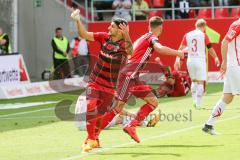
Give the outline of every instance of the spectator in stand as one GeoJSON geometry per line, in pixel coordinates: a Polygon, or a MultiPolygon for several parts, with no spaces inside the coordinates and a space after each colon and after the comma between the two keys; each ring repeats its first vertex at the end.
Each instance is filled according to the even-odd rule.
{"type": "MultiPolygon", "coordinates": [[[[165,19],[172,19],[172,14],[171,10],[166,10],[165,13],[165,19]]],[[[164,4],[164,8],[171,8],[171,0],[165,0],[164,4]]]]}
{"type": "Polygon", "coordinates": [[[228,5],[229,0],[218,0],[218,5],[221,6],[228,6],[229,4],[228,5]]]}
{"type": "Polygon", "coordinates": [[[3,31],[1,27],[0,29],[0,54],[7,54],[12,53],[11,47],[9,39],[9,36],[5,33],[3,31]]]}
{"type": "Polygon", "coordinates": [[[114,0],[112,7],[112,8],[116,10],[115,13],[114,17],[112,18],[117,17],[122,18],[128,21],[132,20],[131,19],[130,11],[132,3],[131,4],[131,0],[114,0]]]}
{"type": "Polygon", "coordinates": [[[189,0],[190,7],[200,7],[200,0],[189,0]]]}
{"type": "Polygon", "coordinates": [[[230,6],[236,6],[240,5],[240,0],[230,0],[229,3],[230,6]]]}
{"type": "MultiPolygon", "coordinates": [[[[165,0],[164,4],[164,8],[172,8],[172,0],[165,0]]],[[[172,10],[168,10],[166,11],[165,12],[165,19],[172,19],[172,10]]],[[[180,19],[179,12],[177,11],[175,11],[175,19],[180,19]]],[[[177,4],[177,0],[174,0],[174,5],[176,8],[177,4]]]]}
{"type": "MultiPolygon", "coordinates": [[[[96,10],[98,10],[111,9],[112,7],[113,0],[100,0],[102,1],[98,1],[94,2],[94,6],[96,7],[96,10]]],[[[99,22],[100,21],[104,20],[103,13],[101,12],[98,12],[97,14],[99,22]]]]}
{"type": "Polygon", "coordinates": [[[73,59],[74,67],[75,74],[78,74],[80,76],[84,76],[87,72],[89,61],[89,55],[88,44],[86,40],[79,37],[76,37],[71,41],[70,46],[73,59]]]}
{"type": "Polygon", "coordinates": [[[180,10],[178,10],[176,15],[181,16],[176,18],[176,19],[181,18],[181,19],[185,19],[189,17],[188,13],[189,15],[189,9],[190,11],[189,7],[190,5],[188,0],[177,0],[175,7],[178,8],[180,8],[180,10]]]}
{"type": "Polygon", "coordinates": [[[133,4],[132,9],[135,13],[135,19],[138,20],[146,20],[148,13],[148,11],[147,11],[149,8],[147,2],[146,2],[143,0],[135,0],[135,2],[133,4]]]}
{"type": "Polygon", "coordinates": [[[211,6],[211,0],[201,0],[200,3],[201,6],[211,6]]]}

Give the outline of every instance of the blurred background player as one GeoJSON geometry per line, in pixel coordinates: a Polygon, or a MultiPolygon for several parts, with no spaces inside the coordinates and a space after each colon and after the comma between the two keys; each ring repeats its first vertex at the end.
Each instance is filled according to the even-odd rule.
{"type": "MultiPolygon", "coordinates": [[[[174,50],[160,44],[158,40],[159,37],[162,32],[162,26],[163,22],[162,18],[156,16],[149,19],[149,32],[145,34],[135,41],[133,46],[134,52],[132,56],[128,61],[126,65],[121,69],[119,77],[119,83],[117,87],[117,101],[114,109],[110,112],[105,115],[113,118],[117,113],[121,112],[124,106],[131,94],[139,98],[143,99],[146,103],[142,106],[140,108],[137,113],[135,118],[131,121],[124,127],[124,131],[132,137],[137,143],[141,142],[136,133],[136,128],[158,105],[158,101],[156,96],[152,92],[152,88],[139,80],[139,74],[140,70],[144,68],[148,62],[154,50],[155,51],[160,54],[167,55],[183,57],[184,56],[182,52],[174,50]]],[[[111,120],[109,118],[109,123],[111,120]]]]}
{"type": "MultiPolygon", "coordinates": [[[[158,98],[166,96],[173,97],[186,96],[190,90],[191,82],[191,80],[187,72],[181,71],[175,71],[171,72],[171,68],[168,66],[164,66],[160,59],[160,57],[156,57],[155,60],[159,66],[159,67],[164,68],[166,70],[161,72],[164,74],[163,82],[160,84],[158,89],[153,90],[153,92],[158,98]]],[[[184,51],[184,55],[186,55],[185,53],[184,51]]]]}
{"type": "Polygon", "coordinates": [[[158,89],[154,90],[154,93],[158,98],[166,96],[171,97],[175,97],[186,96],[190,90],[190,78],[186,72],[174,71],[170,75],[166,77],[166,81],[160,84],[158,89]]]}
{"type": "MultiPolygon", "coordinates": [[[[192,95],[193,101],[193,106],[198,109],[200,109],[201,102],[204,92],[204,80],[205,82],[207,77],[206,64],[206,47],[209,51],[210,55],[214,58],[216,66],[219,66],[220,64],[219,60],[212,46],[208,37],[205,33],[206,27],[206,21],[203,19],[198,19],[195,24],[196,29],[185,34],[180,45],[179,50],[183,50],[184,48],[188,47],[188,53],[187,66],[190,77],[192,81],[191,88],[192,95]]],[[[177,58],[175,64],[175,70],[178,70],[180,65],[180,60],[181,59],[177,58]]]]}
{"type": "Polygon", "coordinates": [[[240,19],[238,19],[231,24],[227,33],[222,42],[221,49],[222,59],[221,70],[220,68],[221,74],[225,74],[224,81],[223,94],[222,98],[218,101],[212,111],[212,113],[209,118],[202,130],[207,133],[214,135],[216,134],[216,133],[213,127],[217,118],[221,116],[227,104],[231,103],[235,95],[240,95],[240,49],[239,51],[240,45],[240,19]]]}
{"type": "Polygon", "coordinates": [[[122,64],[125,64],[125,60],[127,59],[127,55],[132,54],[132,50],[131,40],[129,34],[129,30],[127,21],[123,19],[119,18],[113,19],[108,29],[109,32],[87,32],[84,27],[80,20],[80,10],[76,10],[72,12],[71,16],[76,22],[78,30],[79,36],[89,41],[98,41],[101,45],[101,50],[97,61],[89,77],[88,85],[86,91],[86,102],[87,108],[86,113],[87,129],[88,135],[86,139],[85,144],[82,149],[82,152],[88,152],[95,148],[99,146],[98,135],[99,129],[97,132],[98,127],[96,126],[101,126],[102,120],[101,115],[102,115],[109,110],[113,100],[117,79],[118,81],[118,74],[122,64]]]}

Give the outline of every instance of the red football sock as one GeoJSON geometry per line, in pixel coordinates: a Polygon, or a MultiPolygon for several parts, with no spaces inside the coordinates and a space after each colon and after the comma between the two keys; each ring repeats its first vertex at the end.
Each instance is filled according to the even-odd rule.
{"type": "Polygon", "coordinates": [[[95,133],[95,137],[97,140],[101,131],[102,119],[100,116],[97,120],[96,124],[95,133]]]}
{"type": "Polygon", "coordinates": [[[113,110],[107,113],[100,117],[99,118],[99,119],[96,126],[95,133],[95,138],[97,139],[99,136],[101,132],[112,120],[118,113],[114,108],[113,110]]]}
{"type": "Polygon", "coordinates": [[[138,111],[136,116],[135,119],[132,120],[129,125],[132,126],[136,127],[138,125],[152,112],[155,108],[154,106],[148,103],[146,104],[145,104],[141,107],[140,108],[138,111]]]}
{"type": "MultiPolygon", "coordinates": [[[[90,120],[87,120],[87,125],[86,126],[88,135],[88,139],[95,140],[96,139],[95,136],[95,130],[96,126],[97,118],[92,119],[92,117],[90,120]]],[[[88,119],[88,115],[87,118],[88,119]]]]}
{"type": "Polygon", "coordinates": [[[102,116],[102,120],[101,129],[104,129],[113,119],[118,113],[114,108],[113,110],[109,112],[102,116]]]}

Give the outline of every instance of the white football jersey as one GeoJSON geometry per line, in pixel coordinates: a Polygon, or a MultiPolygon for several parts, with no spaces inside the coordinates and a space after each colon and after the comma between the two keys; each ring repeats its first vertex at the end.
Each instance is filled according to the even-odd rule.
{"type": "Polygon", "coordinates": [[[230,26],[228,31],[225,37],[225,39],[229,41],[228,47],[227,60],[227,65],[230,66],[240,66],[240,19],[239,19],[235,21],[230,25],[230,26]]]}
{"type": "Polygon", "coordinates": [[[206,62],[206,45],[210,44],[210,41],[207,35],[198,29],[191,31],[187,33],[186,34],[183,39],[182,41],[182,45],[184,45],[188,47],[188,61],[199,61],[206,62]]]}

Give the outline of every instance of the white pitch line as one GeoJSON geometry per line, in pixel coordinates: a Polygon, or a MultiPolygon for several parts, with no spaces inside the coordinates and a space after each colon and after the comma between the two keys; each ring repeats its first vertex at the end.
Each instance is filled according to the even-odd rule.
{"type": "Polygon", "coordinates": [[[0,118],[5,117],[13,116],[18,115],[20,115],[32,113],[43,111],[49,110],[53,110],[56,108],[45,108],[43,109],[35,110],[31,111],[21,112],[15,113],[4,115],[0,115],[0,118]]]}
{"type": "MultiPolygon", "coordinates": [[[[114,145],[110,147],[97,150],[89,153],[83,154],[78,155],[63,159],[64,160],[73,160],[79,158],[85,157],[89,155],[92,155],[106,151],[108,151],[115,148],[126,146],[133,144],[138,144],[134,142],[129,142],[127,143],[120,144],[118,145],[114,145]]],[[[154,136],[148,138],[142,139],[142,142],[145,141],[156,139],[169,136],[179,133],[185,132],[193,129],[198,128],[203,126],[203,124],[199,125],[197,125],[190,127],[176,130],[166,133],[154,136]]],[[[231,120],[240,118],[240,116],[236,116],[234,117],[228,118],[221,120],[217,121],[217,123],[226,122],[224,121],[229,121],[231,120]]]]}
{"type": "MultiPolygon", "coordinates": [[[[32,113],[43,111],[49,110],[53,110],[56,108],[46,108],[44,109],[35,110],[31,111],[21,112],[15,113],[4,115],[0,115],[0,120],[2,117],[6,117],[18,115],[22,115],[32,113]]],[[[72,103],[74,104],[71,104],[71,106],[74,105],[76,105],[76,103],[72,103]]]]}
{"type": "Polygon", "coordinates": [[[42,119],[47,118],[45,119],[50,118],[56,118],[56,116],[28,116],[22,117],[23,116],[19,117],[8,117],[0,118],[0,120],[4,120],[15,119],[33,119],[44,118],[42,119]]]}

